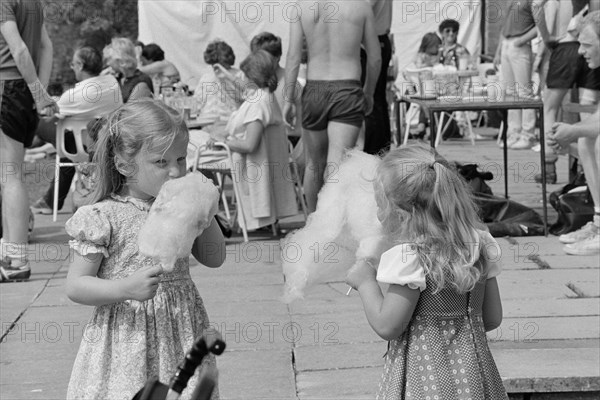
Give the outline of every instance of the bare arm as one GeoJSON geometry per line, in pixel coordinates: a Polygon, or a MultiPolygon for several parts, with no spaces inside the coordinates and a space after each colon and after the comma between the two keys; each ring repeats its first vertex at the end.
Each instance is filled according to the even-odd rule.
{"type": "Polygon", "coordinates": [[[367,58],[367,70],[364,90],[366,95],[372,97],[374,93],[381,67],[381,47],[375,31],[373,16],[372,12],[367,12],[365,22],[362,43],[365,49],[367,58]]]}
{"type": "Polygon", "coordinates": [[[195,239],[192,249],[192,254],[197,261],[210,268],[216,268],[221,266],[225,260],[226,253],[225,248],[225,242],[221,230],[214,218],[210,226],[204,230],[200,236],[195,239]]]}
{"type": "Polygon", "coordinates": [[[42,34],[40,66],[40,74],[39,76],[27,47],[20,35],[16,22],[12,21],[0,22],[0,32],[6,41],[16,65],[21,75],[28,85],[35,101],[37,109],[40,110],[53,103],[45,88],[48,82],[51,70],[52,58],[52,45],[44,26],[42,29],[42,34]]]}
{"type": "Polygon", "coordinates": [[[498,43],[494,57],[493,62],[496,67],[501,64],[502,51],[502,47],[504,39],[505,39],[501,34],[499,37],[498,43]]]}
{"type": "Polygon", "coordinates": [[[537,37],[538,33],[536,27],[534,27],[521,36],[517,38],[514,42],[514,45],[518,47],[522,46],[528,43],[532,40],[537,37]]]}
{"type": "Polygon", "coordinates": [[[52,68],[53,54],[53,45],[49,37],[46,29],[44,24],[42,28],[42,34],[40,48],[40,62],[38,75],[41,82],[45,88],[48,84],[50,77],[52,68]]]}
{"type": "Polygon", "coordinates": [[[152,75],[160,73],[163,73],[168,66],[169,65],[167,61],[165,60],[161,60],[163,61],[157,61],[147,65],[139,65],[138,68],[140,71],[148,75],[152,75]]]}
{"type": "Polygon", "coordinates": [[[69,268],[66,285],[66,292],[69,299],[80,304],[98,306],[120,302],[130,299],[142,301],[152,298],[156,292],[160,279],[159,275],[163,270],[158,266],[143,267],[127,278],[116,280],[101,279],[97,277],[98,271],[103,258],[101,254],[91,254],[84,257],[75,251],[69,268]]]}
{"type": "Polygon", "coordinates": [[[503,316],[502,306],[497,281],[495,277],[486,280],[485,293],[483,303],[482,315],[486,332],[495,329],[500,326],[503,316]]]}
{"type": "Polygon", "coordinates": [[[289,46],[286,59],[285,74],[284,99],[286,103],[294,103],[297,95],[297,80],[301,62],[303,31],[302,26],[300,21],[291,21],[290,26],[289,46]]]}
{"type": "Polygon", "coordinates": [[[420,295],[420,290],[401,285],[389,285],[388,290],[384,296],[375,278],[377,272],[365,261],[359,260],[350,270],[346,279],[347,283],[353,287],[359,292],[368,322],[376,333],[385,340],[391,340],[399,337],[408,326],[420,295]]]}
{"type": "Polygon", "coordinates": [[[245,140],[233,139],[226,140],[226,143],[232,151],[244,154],[253,153],[257,149],[261,142],[264,129],[263,125],[261,121],[254,121],[246,124],[246,136],[245,140]]]}
{"type": "Polygon", "coordinates": [[[532,9],[533,15],[535,22],[543,41],[547,45],[550,40],[550,34],[547,23],[546,19],[546,15],[544,7],[548,0],[534,0],[532,4],[532,9]]]}
{"type": "Polygon", "coordinates": [[[594,113],[578,123],[570,124],[559,122],[555,123],[548,134],[548,145],[557,151],[562,149],[566,149],[570,143],[577,141],[581,137],[597,138],[600,133],[600,104],[594,113]]]}

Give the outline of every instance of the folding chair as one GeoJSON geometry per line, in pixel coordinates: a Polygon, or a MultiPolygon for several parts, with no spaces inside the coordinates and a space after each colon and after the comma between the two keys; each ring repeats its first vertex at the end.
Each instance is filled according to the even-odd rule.
{"type": "Polygon", "coordinates": [[[236,218],[242,231],[244,242],[249,242],[248,238],[247,225],[242,202],[241,189],[240,184],[242,177],[239,169],[235,166],[230,148],[224,142],[216,142],[213,149],[208,149],[207,145],[202,145],[197,148],[193,169],[201,172],[204,171],[214,173],[216,177],[218,185],[221,191],[221,199],[226,216],[230,223],[235,222],[230,213],[229,206],[224,188],[225,179],[228,175],[231,179],[233,188],[236,210],[240,218],[236,218]]]}
{"type": "MultiPolygon", "coordinates": [[[[291,141],[288,140],[289,152],[289,163],[290,167],[291,177],[292,178],[297,199],[300,204],[306,222],[308,215],[308,209],[303,188],[303,184],[301,175],[299,171],[298,165],[294,159],[292,155],[294,152],[294,147],[291,141]]],[[[303,146],[303,143],[301,139],[296,146],[303,146]]]]}
{"type": "Polygon", "coordinates": [[[87,125],[91,119],[78,119],[74,117],[58,116],[56,132],[56,147],[55,170],[55,178],[53,204],[53,221],[57,221],[58,199],[60,179],[60,168],[69,166],[73,167],[89,163],[89,155],[85,149],[85,145],[88,141],[87,132],[87,125]],[[66,149],[65,142],[65,131],[71,131],[74,137],[76,148],[75,153],[71,153],[66,149]],[[62,162],[61,158],[68,158],[71,162],[62,162]]]}

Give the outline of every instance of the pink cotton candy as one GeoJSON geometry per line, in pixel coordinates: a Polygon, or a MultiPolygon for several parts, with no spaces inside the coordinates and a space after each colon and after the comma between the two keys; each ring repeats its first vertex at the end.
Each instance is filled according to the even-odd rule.
{"type": "Polygon", "coordinates": [[[189,257],[193,242],[211,223],[218,209],[219,190],[211,181],[201,174],[197,173],[192,173],[181,178],[168,181],[162,186],[158,195],[152,206],[147,219],[138,234],[138,245],[141,254],[148,256],[160,262],[165,272],[172,272],[177,259],[189,257]]]}
{"type": "Polygon", "coordinates": [[[299,298],[303,298],[305,290],[312,284],[329,280],[344,280],[346,272],[357,260],[363,258],[378,259],[390,246],[383,234],[381,225],[377,217],[377,206],[374,194],[373,181],[380,158],[356,150],[349,153],[338,169],[324,186],[318,196],[317,209],[309,218],[305,227],[292,233],[282,240],[282,249],[283,271],[286,278],[283,301],[287,303],[299,298]]]}

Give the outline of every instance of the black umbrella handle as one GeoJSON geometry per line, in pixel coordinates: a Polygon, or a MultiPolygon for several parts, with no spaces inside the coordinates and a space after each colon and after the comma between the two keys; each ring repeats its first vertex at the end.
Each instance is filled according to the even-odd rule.
{"type": "Polygon", "coordinates": [[[192,348],[186,355],[185,359],[178,367],[177,371],[171,380],[170,385],[170,389],[180,394],[186,387],[190,378],[194,375],[196,369],[202,362],[204,358],[209,352],[218,355],[222,354],[226,346],[219,332],[215,330],[209,330],[202,337],[197,340],[192,348]]]}

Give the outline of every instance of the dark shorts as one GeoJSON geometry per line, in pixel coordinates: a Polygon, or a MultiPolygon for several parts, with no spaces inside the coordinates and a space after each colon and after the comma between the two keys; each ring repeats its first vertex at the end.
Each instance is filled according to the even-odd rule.
{"type": "Polygon", "coordinates": [[[363,90],[359,81],[351,80],[308,80],[302,94],[302,108],[303,118],[302,125],[304,129],[316,131],[322,130],[326,130],[329,121],[348,124],[358,127],[361,127],[364,120],[364,111],[366,104],[363,90]]]}
{"type": "Polygon", "coordinates": [[[39,120],[34,100],[25,81],[23,80],[9,80],[7,81],[0,81],[0,128],[4,134],[17,141],[23,143],[24,147],[29,147],[32,143],[39,120]]]}
{"type": "Polygon", "coordinates": [[[549,62],[548,74],[546,80],[547,87],[551,89],[569,89],[574,87],[585,88],[596,90],[600,90],[600,67],[591,71],[582,55],[578,54],[579,42],[568,42],[566,43],[559,43],[557,47],[552,51],[549,62]]]}

